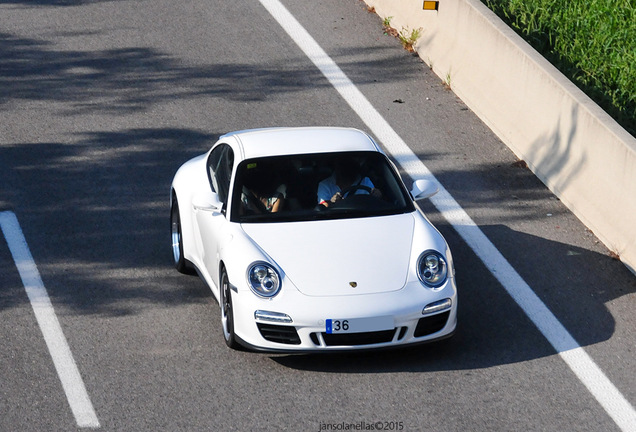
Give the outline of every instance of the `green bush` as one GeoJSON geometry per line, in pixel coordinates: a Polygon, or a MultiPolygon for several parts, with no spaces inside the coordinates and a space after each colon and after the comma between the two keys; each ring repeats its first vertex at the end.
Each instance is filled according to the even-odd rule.
{"type": "Polygon", "coordinates": [[[594,100],[632,134],[636,136],[636,0],[481,0],[594,100]]]}

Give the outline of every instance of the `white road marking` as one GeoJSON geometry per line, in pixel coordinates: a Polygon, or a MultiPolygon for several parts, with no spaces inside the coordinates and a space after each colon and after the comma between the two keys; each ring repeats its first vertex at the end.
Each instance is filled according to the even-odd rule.
{"type": "Polygon", "coordinates": [[[439,186],[439,192],[431,201],[482,261],[548,340],[560,356],[601,405],[622,431],[636,432],[636,411],[533,291],[477,226],[463,209],[436,179],[428,169],[337,65],[293,16],[278,0],[260,0],[261,3],[323,74],[406,172],[414,179],[425,178],[436,182],[439,186]]]}
{"type": "Polygon", "coordinates": [[[37,321],[52,358],[55,367],[78,426],[86,428],[98,428],[100,425],[80,374],[58,320],[47,292],[31,254],[15,214],[11,212],[0,212],[0,226],[9,247],[29,299],[37,321]]]}

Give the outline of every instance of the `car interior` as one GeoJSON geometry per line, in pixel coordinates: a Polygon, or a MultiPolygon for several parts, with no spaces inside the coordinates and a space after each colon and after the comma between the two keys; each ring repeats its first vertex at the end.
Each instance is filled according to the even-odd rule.
{"type": "Polygon", "coordinates": [[[338,153],[281,156],[269,157],[247,160],[238,165],[233,198],[236,213],[241,222],[290,219],[296,217],[302,220],[318,212],[326,212],[338,210],[347,211],[350,216],[374,210],[382,212],[400,210],[407,206],[408,194],[383,154],[376,152],[344,152],[338,153]],[[355,171],[354,176],[359,184],[366,177],[380,193],[380,197],[370,195],[368,188],[358,187],[336,205],[329,209],[319,204],[317,192],[320,183],[334,174],[338,163],[345,163],[355,171]]]}

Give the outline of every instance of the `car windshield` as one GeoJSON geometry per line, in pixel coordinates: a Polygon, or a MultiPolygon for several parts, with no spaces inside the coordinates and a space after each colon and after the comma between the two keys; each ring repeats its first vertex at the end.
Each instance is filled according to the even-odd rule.
{"type": "Polygon", "coordinates": [[[385,156],[378,152],[358,152],[307,154],[257,158],[243,161],[238,165],[232,197],[231,220],[235,222],[248,223],[306,221],[328,219],[353,218],[399,214],[414,211],[414,206],[401,180],[385,156]]]}

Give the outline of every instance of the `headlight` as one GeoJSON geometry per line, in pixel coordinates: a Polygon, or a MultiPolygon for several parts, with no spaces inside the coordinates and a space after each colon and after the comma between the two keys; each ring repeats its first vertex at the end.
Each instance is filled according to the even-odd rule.
{"type": "Polygon", "coordinates": [[[281,285],[280,282],[280,278],[276,270],[270,265],[264,262],[257,262],[250,266],[247,273],[248,284],[249,286],[255,294],[261,297],[270,298],[278,294],[281,285]]]}
{"type": "Polygon", "coordinates": [[[442,285],[446,281],[448,274],[448,267],[445,258],[440,253],[430,250],[421,254],[421,255],[418,261],[418,275],[421,281],[427,286],[432,288],[436,288],[442,285]]]}

